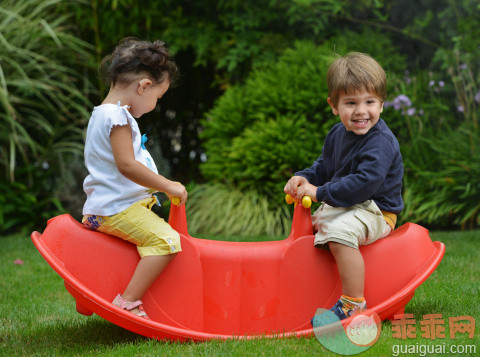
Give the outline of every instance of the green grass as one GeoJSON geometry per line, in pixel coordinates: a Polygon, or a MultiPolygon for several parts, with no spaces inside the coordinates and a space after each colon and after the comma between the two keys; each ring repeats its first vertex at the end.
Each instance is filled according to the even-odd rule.
{"type": "MultiPolygon", "coordinates": [[[[74,300],[64,288],[62,279],[53,271],[36,250],[29,237],[17,236],[0,237],[0,354],[9,356],[28,355],[50,356],[55,355],[115,356],[144,355],[228,355],[236,356],[253,355],[289,355],[294,356],[327,355],[336,356],[324,348],[315,338],[285,339],[260,339],[249,341],[215,341],[195,343],[191,342],[183,343],[151,340],[134,334],[96,316],[86,317],[76,312],[74,300]],[[13,264],[16,259],[24,260],[24,265],[13,264]]],[[[392,324],[384,321],[380,338],[372,348],[362,354],[366,356],[392,356],[392,346],[397,344],[413,346],[426,344],[441,345],[445,343],[448,351],[449,345],[475,345],[480,354],[480,336],[478,325],[473,339],[458,335],[456,339],[449,339],[448,317],[467,315],[475,317],[477,326],[480,322],[480,289],[479,285],[480,269],[480,231],[463,232],[440,232],[431,234],[432,240],[440,240],[446,244],[446,255],[438,268],[420,288],[406,308],[406,313],[413,313],[416,320],[417,339],[400,340],[392,338],[392,324]],[[422,315],[442,313],[446,323],[446,339],[431,341],[420,337],[422,315]]]]}

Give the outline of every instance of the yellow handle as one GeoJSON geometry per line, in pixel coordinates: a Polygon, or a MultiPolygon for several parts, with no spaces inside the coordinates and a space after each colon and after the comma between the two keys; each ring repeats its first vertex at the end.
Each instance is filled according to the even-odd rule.
{"type": "Polygon", "coordinates": [[[286,193],[285,199],[288,204],[292,204],[294,201],[293,197],[291,195],[287,194],[286,193]]]}
{"type": "MultiPolygon", "coordinates": [[[[172,204],[178,206],[180,203],[181,199],[179,197],[173,196],[171,199],[172,204]]],[[[174,183],[182,185],[181,184],[180,182],[176,182],[174,183]]]]}
{"type": "MultiPolygon", "coordinates": [[[[311,198],[308,196],[303,196],[302,200],[302,204],[304,208],[310,208],[312,203],[311,198]]],[[[285,197],[286,202],[289,204],[293,203],[295,201],[291,195],[287,194],[285,197]]]]}
{"type": "Polygon", "coordinates": [[[302,199],[302,204],[304,208],[310,208],[312,203],[311,198],[308,196],[304,196],[302,199]]]}

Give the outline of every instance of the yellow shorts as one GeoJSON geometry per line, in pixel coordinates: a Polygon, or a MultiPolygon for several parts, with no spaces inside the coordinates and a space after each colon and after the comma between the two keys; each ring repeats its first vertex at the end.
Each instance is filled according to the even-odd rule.
{"type": "Polygon", "coordinates": [[[135,244],[141,257],[155,255],[167,255],[177,253],[181,250],[180,236],[166,221],[150,210],[157,201],[156,197],[153,197],[136,202],[120,213],[110,216],[86,215],[83,218],[82,223],[92,229],[115,236],[135,244]]]}

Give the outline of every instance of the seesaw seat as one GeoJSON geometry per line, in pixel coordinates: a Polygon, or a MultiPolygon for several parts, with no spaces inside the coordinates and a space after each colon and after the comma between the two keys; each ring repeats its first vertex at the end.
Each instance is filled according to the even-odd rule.
{"type": "MultiPolygon", "coordinates": [[[[342,292],[337,268],[331,253],[313,247],[310,210],[298,205],[295,209],[291,234],[286,240],[267,242],[227,242],[193,238],[188,233],[184,206],[178,207],[172,205],[169,222],[181,235],[182,250],[142,298],[145,308],[152,320],[148,321],[111,305],[114,296],[124,290],[139,260],[135,246],[114,237],[87,229],[67,214],[50,219],[43,234],[32,232],[32,239],[40,253],[64,280],[66,288],[76,300],[77,311],[85,315],[94,313],[122,327],[151,338],[207,340],[215,338],[249,338],[259,335],[288,337],[313,334],[309,320],[318,308],[330,308],[342,292]]],[[[370,308],[383,320],[403,311],[404,307],[413,296],[415,290],[437,267],[446,249],[442,243],[430,241],[427,229],[408,222],[393,232],[390,236],[375,243],[361,248],[365,260],[366,272],[365,294],[370,308]]]]}

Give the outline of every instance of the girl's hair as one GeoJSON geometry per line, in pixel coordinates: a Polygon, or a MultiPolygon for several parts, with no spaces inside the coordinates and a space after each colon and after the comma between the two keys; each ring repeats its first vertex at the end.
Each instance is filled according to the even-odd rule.
{"type": "Polygon", "coordinates": [[[147,41],[142,41],[132,37],[128,37],[120,41],[112,54],[105,57],[102,61],[100,67],[100,73],[109,84],[115,85],[118,83],[128,85],[140,77],[143,76],[147,77],[158,84],[166,80],[172,83],[178,78],[178,68],[173,60],[171,55],[164,42],[158,40],[153,42],[147,41]]]}
{"type": "Polygon", "coordinates": [[[386,100],[387,95],[386,90],[386,75],[382,67],[373,58],[366,54],[357,52],[351,52],[344,56],[337,58],[331,65],[327,73],[327,80],[329,91],[329,96],[336,107],[341,93],[347,94],[364,89],[371,93],[375,94],[382,102],[386,100]]]}

